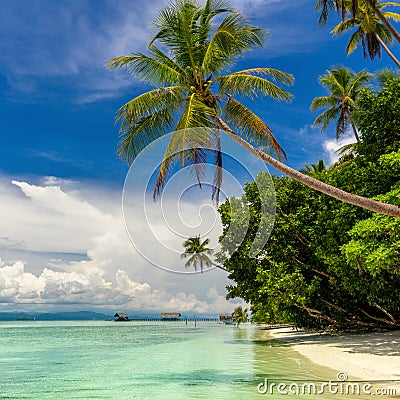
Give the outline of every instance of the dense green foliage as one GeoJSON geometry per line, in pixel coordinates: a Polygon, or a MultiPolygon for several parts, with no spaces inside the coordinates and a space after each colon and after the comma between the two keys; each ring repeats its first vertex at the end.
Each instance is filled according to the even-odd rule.
{"type": "MultiPolygon", "coordinates": [[[[274,177],[277,207],[275,227],[265,248],[257,258],[249,258],[248,253],[260,220],[259,194],[255,183],[248,183],[245,188],[245,197],[237,201],[248,202],[250,209],[250,222],[246,238],[237,251],[232,253],[232,249],[223,248],[233,255],[224,263],[236,285],[228,286],[228,297],[241,297],[250,303],[254,321],[283,323],[294,322],[305,328],[325,328],[330,325],[337,328],[370,327],[381,326],[395,328],[400,328],[400,221],[395,218],[372,213],[336,200],[312,190],[291,179],[284,177],[274,177]]],[[[389,80],[381,92],[363,91],[358,104],[361,141],[354,147],[353,154],[344,156],[338,163],[328,169],[316,168],[310,172],[319,179],[348,191],[400,205],[400,147],[399,142],[400,122],[399,117],[400,79],[389,80]]],[[[240,216],[232,216],[229,202],[219,207],[225,234],[233,218],[240,223],[240,216]]],[[[230,238],[223,243],[234,242],[234,238],[230,238]]]]}
{"type": "Polygon", "coordinates": [[[363,133],[363,141],[358,145],[359,153],[370,159],[377,159],[385,152],[397,151],[400,147],[400,79],[392,78],[386,84],[380,92],[376,91],[371,91],[365,92],[358,102],[360,110],[357,114],[357,125],[363,133]]]}

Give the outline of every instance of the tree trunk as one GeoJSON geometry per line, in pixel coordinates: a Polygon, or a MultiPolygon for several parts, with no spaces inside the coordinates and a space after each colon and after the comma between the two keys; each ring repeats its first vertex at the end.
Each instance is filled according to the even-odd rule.
{"type": "Polygon", "coordinates": [[[212,261],[212,265],[226,272],[229,272],[226,268],[220,265],[213,262],[212,261]]]}
{"type": "Polygon", "coordinates": [[[400,62],[394,55],[390,50],[388,47],[380,37],[379,35],[375,33],[375,36],[378,41],[383,48],[389,56],[394,62],[397,66],[399,69],[400,67],[400,62]]]}
{"type": "Polygon", "coordinates": [[[375,13],[379,18],[382,21],[392,34],[397,40],[399,43],[400,41],[400,35],[397,31],[393,26],[378,8],[373,0],[367,0],[370,6],[371,6],[375,13]]]}
{"type": "Polygon", "coordinates": [[[353,121],[350,118],[350,121],[354,134],[356,138],[357,142],[361,141],[360,140],[359,136],[357,132],[357,129],[353,121]]]}
{"type": "Polygon", "coordinates": [[[249,152],[279,171],[299,182],[309,187],[341,201],[375,212],[400,218],[400,206],[380,202],[349,193],[320,181],[302,173],[286,165],[267,154],[259,150],[243,139],[239,136],[223,121],[219,117],[215,117],[215,120],[220,129],[226,132],[229,137],[239,144],[249,152]]]}

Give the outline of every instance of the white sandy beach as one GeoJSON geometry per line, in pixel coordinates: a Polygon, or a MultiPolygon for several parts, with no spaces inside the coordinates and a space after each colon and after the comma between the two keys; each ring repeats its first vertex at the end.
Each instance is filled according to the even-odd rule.
{"type": "Polygon", "coordinates": [[[337,371],[346,373],[349,379],[361,379],[365,381],[384,380],[398,380],[396,387],[400,384],[400,331],[380,333],[353,334],[339,335],[330,335],[297,331],[291,328],[283,328],[269,330],[274,339],[292,343],[294,349],[313,362],[322,366],[328,367],[337,371]]]}

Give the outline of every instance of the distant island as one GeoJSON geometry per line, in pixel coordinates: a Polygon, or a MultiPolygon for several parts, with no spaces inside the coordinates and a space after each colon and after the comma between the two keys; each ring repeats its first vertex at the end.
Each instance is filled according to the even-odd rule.
{"type": "Polygon", "coordinates": [[[110,315],[89,311],[77,311],[73,312],[61,312],[49,313],[9,312],[0,312],[0,321],[46,321],[69,320],[104,320],[110,317],[110,315]]]}
{"type": "MultiPolygon", "coordinates": [[[[0,312],[0,321],[86,321],[114,321],[115,315],[115,311],[105,312],[101,313],[92,311],[79,311],[57,312],[49,312],[45,313],[31,312],[16,311],[14,312],[0,312]]],[[[138,320],[154,319],[157,320],[163,317],[160,313],[152,312],[145,312],[131,312],[127,320],[131,321],[138,320]]],[[[196,315],[196,316],[189,314],[184,319],[191,320],[195,318],[208,319],[216,319],[217,315],[206,314],[196,315]]]]}

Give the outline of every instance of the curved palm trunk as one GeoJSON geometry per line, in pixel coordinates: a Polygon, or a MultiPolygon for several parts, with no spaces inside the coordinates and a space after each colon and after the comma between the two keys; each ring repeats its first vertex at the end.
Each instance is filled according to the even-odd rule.
{"type": "Polygon", "coordinates": [[[212,261],[212,265],[226,272],[229,272],[226,268],[220,265],[213,262],[212,261]]]}
{"type": "Polygon", "coordinates": [[[380,37],[379,35],[375,33],[375,36],[378,41],[383,48],[389,56],[394,62],[397,66],[399,69],[400,67],[400,62],[394,55],[390,50],[388,47],[380,37]]]}
{"type": "Polygon", "coordinates": [[[360,138],[358,134],[357,129],[353,121],[350,118],[350,122],[355,136],[358,143],[360,140],[360,138]]]}
{"type": "Polygon", "coordinates": [[[393,26],[383,14],[376,5],[374,1],[370,0],[367,0],[367,1],[381,21],[382,21],[392,34],[397,40],[399,43],[400,41],[400,34],[393,26]]]}
{"type": "Polygon", "coordinates": [[[346,203],[361,207],[368,210],[379,213],[400,218],[400,206],[380,202],[349,193],[320,181],[302,173],[286,165],[265,153],[259,150],[247,142],[239,136],[222,120],[218,117],[214,117],[218,126],[227,133],[229,137],[251,153],[274,168],[295,180],[309,187],[346,203]]]}

